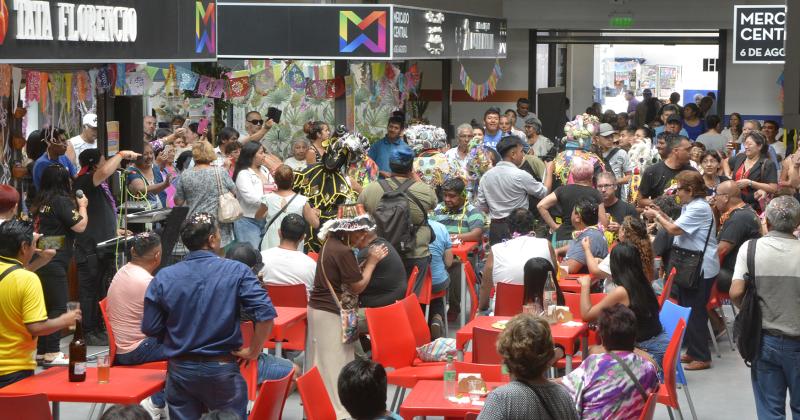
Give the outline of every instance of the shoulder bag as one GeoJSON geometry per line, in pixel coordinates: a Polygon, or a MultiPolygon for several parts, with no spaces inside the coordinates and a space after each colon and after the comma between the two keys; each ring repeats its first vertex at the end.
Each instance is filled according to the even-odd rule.
{"type": "Polygon", "coordinates": [[[340,312],[342,335],[341,339],[343,344],[347,344],[355,342],[359,338],[358,329],[357,309],[358,301],[357,297],[352,295],[342,283],[342,297],[345,302],[344,306],[341,302],[336,293],[329,280],[325,270],[325,260],[324,258],[327,241],[322,248],[319,260],[319,265],[322,270],[323,278],[340,312]],[[345,305],[350,308],[345,309],[345,305]]]}
{"type": "Polygon", "coordinates": [[[274,215],[266,225],[264,231],[267,231],[270,227],[281,214],[285,212],[288,207],[292,202],[299,194],[295,193],[283,207],[274,215]]]}
{"type": "Polygon", "coordinates": [[[714,221],[713,216],[709,226],[707,237],[702,251],[691,250],[677,246],[671,245],[670,252],[669,264],[665,272],[668,273],[674,268],[676,272],[674,280],[675,284],[684,289],[696,289],[700,283],[702,271],[703,258],[710,238],[710,234],[713,229],[714,221]]]}
{"type": "Polygon", "coordinates": [[[746,365],[750,367],[760,350],[760,344],[762,333],[762,315],[756,285],[756,278],[754,270],[755,266],[755,255],[757,239],[749,240],[747,252],[747,273],[744,278],[745,284],[745,288],[739,312],[736,316],[734,322],[734,337],[738,350],[746,365]]]}
{"type": "Polygon", "coordinates": [[[242,212],[241,205],[231,191],[223,190],[220,173],[220,169],[212,166],[212,170],[214,171],[217,183],[219,196],[218,199],[218,213],[217,217],[219,223],[231,223],[242,217],[242,212]]]}

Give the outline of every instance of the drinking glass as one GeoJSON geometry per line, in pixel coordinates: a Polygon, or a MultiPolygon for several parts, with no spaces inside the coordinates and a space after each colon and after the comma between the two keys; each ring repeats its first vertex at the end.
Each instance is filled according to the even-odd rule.
{"type": "Polygon", "coordinates": [[[110,355],[103,355],[97,357],[97,377],[98,383],[103,384],[110,382],[110,355]]]}

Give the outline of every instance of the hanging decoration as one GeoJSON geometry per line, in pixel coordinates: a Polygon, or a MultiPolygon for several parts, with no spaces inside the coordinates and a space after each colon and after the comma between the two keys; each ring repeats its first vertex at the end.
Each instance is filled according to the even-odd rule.
{"type": "Polygon", "coordinates": [[[2,64],[0,67],[0,96],[6,97],[10,96],[11,88],[11,65],[6,64],[2,64]]]}
{"type": "Polygon", "coordinates": [[[287,67],[283,77],[284,81],[293,89],[296,91],[301,91],[305,89],[306,85],[306,78],[302,70],[296,64],[292,63],[291,65],[287,67]]]}
{"type": "Polygon", "coordinates": [[[131,96],[140,96],[145,94],[145,88],[147,81],[146,71],[135,71],[127,74],[126,79],[126,83],[125,94],[131,96]]]}
{"type": "Polygon", "coordinates": [[[502,76],[502,72],[500,67],[499,60],[496,60],[492,70],[488,78],[485,82],[478,84],[469,76],[463,64],[460,64],[460,73],[459,78],[465,90],[469,95],[472,98],[478,101],[481,101],[496,91],[497,82],[502,76]]]}
{"type": "Polygon", "coordinates": [[[199,80],[199,74],[182,67],[177,67],[176,70],[179,89],[184,90],[193,91],[197,85],[199,80]]]}
{"type": "Polygon", "coordinates": [[[246,97],[250,91],[250,81],[249,72],[245,70],[241,71],[230,73],[229,89],[228,87],[227,97],[233,99],[246,97]]]}

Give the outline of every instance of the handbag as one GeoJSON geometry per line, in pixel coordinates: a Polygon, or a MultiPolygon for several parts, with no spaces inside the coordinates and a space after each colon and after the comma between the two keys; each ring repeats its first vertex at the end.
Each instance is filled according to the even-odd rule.
{"type": "Polygon", "coordinates": [[[219,169],[214,168],[219,194],[218,201],[218,213],[217,217],[219,223],[232,223],[241,217],[243,213],[240,204],[234,195],[229,191],[223,191],[220,176],[219,169]]]}
{"type": "Polygon", "coordinates": [[[674,281],[680,288],[687,289],[696,289],[699,285],[703,259],[710,238],[710,234],[713,229],[714,220],[712,219],[710,223],[706,240],[702,251],[689,250],[678,246],[672,246],[670,252],[669,264],[665,272],[668,273],[674,268],[676,271],[674,281]]]}
{"type": "Polygon", "coordinates": [[[737,348],[746,365],[750,367],[760,350],[760,345],[762,333],[762,317],[755,279],[754,267],[755,263],[755,254],[757,239],[753,239],[748,243],[747,258],[747,273],[744,277],[745,284],[745,288],[740,307],[740,311],[736,316],[734,322],[734,337],[737,348]]]}
{"type": "Polygon", "coordinates": [[[319,264],[322,269],[323,277],[336,304],[340,311],[342,334],[342,343],[347,344],[355,342],[359,338],[358,327],[357,307],[358,299],[345,289],[345,284],[342,285],[342,299],[349,303],[350,308],[345,309],[342,303],[338,297],[329,280],[325,270],[324,256],[327,243],[322,248],[319,260],[319,264]],[[349,297],[349,299],[344,298],[349,297]]]}
{"type": "Polygon", "coordinates": [[[276,213],[266,225],[264,231],[267,231],[270,227],[281,214],[285,212],[288,207],[292,202],[299,194],[295,193],[285,205],[276,213]]]}

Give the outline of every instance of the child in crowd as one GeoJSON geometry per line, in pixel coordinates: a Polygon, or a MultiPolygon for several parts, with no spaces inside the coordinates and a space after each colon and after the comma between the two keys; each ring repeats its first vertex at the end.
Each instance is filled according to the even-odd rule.
{"type": "Polygon", "coordinates": [[[284,164],[290,167],[297,172],[304,170],[308,165],[306,159],[306,154],[308,150],[308,146],[307,139],[299,138],[294,141],[292,147],[292,152],[293,156],[288,158],[284,162],[284,164]]]}

